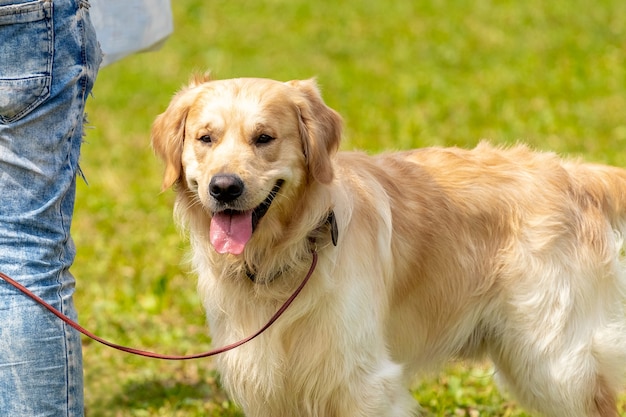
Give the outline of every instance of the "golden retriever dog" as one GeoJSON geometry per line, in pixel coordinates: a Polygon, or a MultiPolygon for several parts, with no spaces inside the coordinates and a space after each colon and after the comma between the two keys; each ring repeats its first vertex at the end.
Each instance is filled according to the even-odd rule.
{"type": "Polygon", "coordinates": [[[616,402],[626,362],[626,333],[623,300],[625,280],[621,256],[626,214],[626,170],[565,160],[551,153],[537,153],[521,145],[503,149],[482,143],[474,149],[430,148],[371,156],[355,152],[339,152],[342,118],[324,103],[314,80],[282,82],[264,79],[213,80],[197,76],[153,123],[152,140],[156,154],[165,162],[164,189],[174,185],[177,195],[175,213],[191,239],[192,261],[215,345],[227,345],[255,332],[274,314],[305,277],[315,249],[319,257],[318,265],[302,293],[270,329],[248,344],[217,357],[216,363],[226,390],[250,417],[397,417],[418,415],[420,409],[408,388],[418,374],[435,370],[447,360],[488,357],[494,362],[496,378],[528,409],[549,417],[618,417],[616,402]]]}

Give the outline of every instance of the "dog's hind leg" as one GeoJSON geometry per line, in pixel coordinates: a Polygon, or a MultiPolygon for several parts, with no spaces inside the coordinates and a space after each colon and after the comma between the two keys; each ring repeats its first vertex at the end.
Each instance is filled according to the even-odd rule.
{"type": "Polygon", "coordinates": [[[540,356],[530,359],[527,353],[525,358],[518,358],[512,363],[502,358],[493,357],[497,370],[496,378],[525,408],[536,411],[547,417],[617,417],[615,401],[615,393],[602,376],[596,375],[579,362],[584,358],[565,361],[540,356]]]}
{"type": "Polygon", "coordinates": [[[616,400],[617,394],[616,389],[621,388],[624,379],[626,360],[626,327],[622,320],[606,327],[603,331],[597,331],[594,338],[593,356],[596,361],[597,376],[595,382],[595,388],[593,402],[595,413],[592,417],[616,417],[619,415],[616,409],[616,400]]]}
{"type": "Polygon", "coordinates": [[[609,385],[604,378],[601,376],[597,378],[593,405],[595,409],[594,411],[593,417],[619,417],[619,415],[616,406],[616,393],[609,385]]]}
{"type": "Polygon", "coordinates": [[[578,328],[575,335],[569,332],[543,345],[532,339],[534,333],[523,335],[517,326],[515,338],[504,330],[503,338],[490,349],[490,355],[498,370],[496,376],[520,402],[522,406],[535,410],[547,417],[619,417],[616,402],[617,393],[624,371],[625,356],[623,334],[618,333],[609,325],[599,330],[589,326],[585,332],[578,328]]]}

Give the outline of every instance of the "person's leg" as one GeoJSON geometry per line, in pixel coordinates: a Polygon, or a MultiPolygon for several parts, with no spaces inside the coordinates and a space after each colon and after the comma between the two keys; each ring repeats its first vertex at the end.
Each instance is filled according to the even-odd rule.
{"type": "MultiPolygon", "coordinates": [[[[67,315],[77,318],[72,299],[75,282],[69,270],[74,258],[75,250],[69,233],[73,210],[79,153],[83,135],[84,105],[93,84],[101,58],[94,32],[88,17],[88,2],[84,0],[0,0],[0,270],[23,284],[67,315]]],[[[82,358],[80,337],[77,333],[41,307],[2,281],[0,287],[0,416],[83,416],[82,358]]]]}

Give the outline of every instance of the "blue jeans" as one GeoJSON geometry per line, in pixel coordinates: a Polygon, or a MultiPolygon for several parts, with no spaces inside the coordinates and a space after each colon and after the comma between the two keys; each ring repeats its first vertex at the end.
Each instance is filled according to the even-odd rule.
{"type": "MultiPolygon", "coordinates": [[[[80,147],[82,142],[85,101],[91,90],[101,59],[101,54],[88,14],[87,0],[0,0],[0,270],[22,283],[68,316],[77,318],[72,298],[76,282],[69,271],[75,255],[75,250],[70,234],[80,147]]],[[[74,417],[83,415],[83,384],[81,343],[79,334],[38,305],[1,281],[0,286],[0,416],[35,417],[43,416],[74,417]]]]}

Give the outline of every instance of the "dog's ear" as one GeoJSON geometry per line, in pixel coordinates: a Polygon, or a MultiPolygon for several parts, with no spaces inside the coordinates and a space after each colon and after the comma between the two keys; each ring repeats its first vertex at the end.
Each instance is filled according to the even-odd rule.
{"type": "Polygon", "coordinates": [[[162,184],[162,190],[167,189],[178,181],[182,172],[182,154],[185,130],[185,124],[188,111],[196,96],[192,88],[196,85],[192,82],[190,86],[180,91],[174,96],[167,109],[156,118],[152,126],[151,137],[152,146],[157,156],[161,158],[165,163],[165,171],[162,184]]]}
{"type": "Polygon", "coordinates": [[[287,84],[298,90],[299,96],[296,101],[300,119],[300,132],[310,174],[312,178],[324,184],[330,183],[333,178],[332,158],[339,146],[342,132],[342,120],[339,114],[325,104],[321,96],[317,85],[314,79],[289,81],[287,84]]]}

